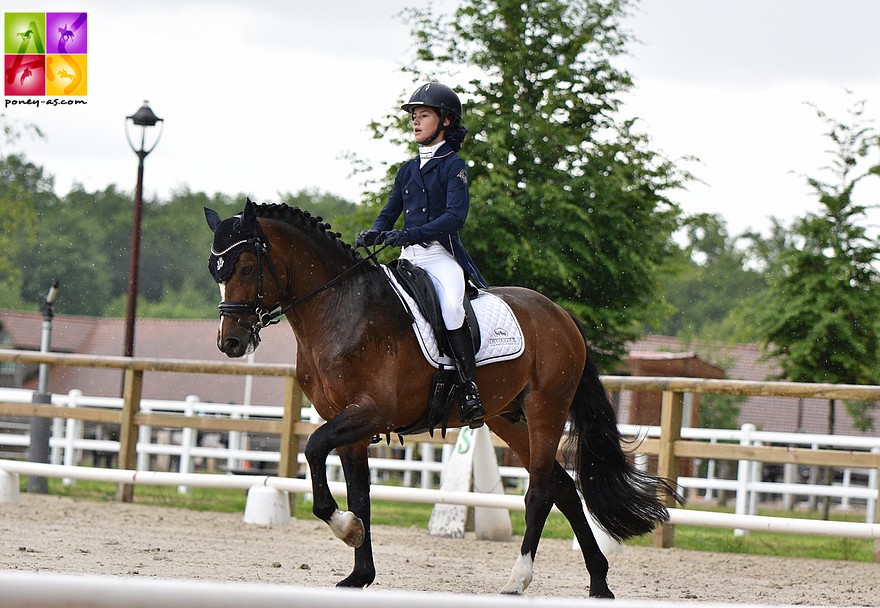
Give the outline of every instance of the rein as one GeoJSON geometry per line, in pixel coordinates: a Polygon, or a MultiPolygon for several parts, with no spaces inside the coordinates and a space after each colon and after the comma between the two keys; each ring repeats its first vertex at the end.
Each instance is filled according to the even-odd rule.
{"type": "Polygon", "coordinates": [[[243,244],[253,244],[257,259],[258,284],[257,293],[253,301],[222,301],[218,306],[220,317],[227,316],[248,331],[250,346],[255,349],[260,343],[259,331],[263,328],[280,322],[282,316],[297,306],[309,300],[338,283],[350,273],[362,265],[369,262],[375,263],[375,257],[389,245],[385,245],[376,249],[330,280],[300,298],[290,298],[285,290],[281,288],[280,279],[265,245],[260,238],[252,238],[235,244],[233,247],[243,244]],[[279,301],[270,308],[266,307],[263,301],[263,260],[264,256],[279,295],[279,301]],[[253,315],[257,321],[246,321],[239,315],[253,315]],[[288,304],[282,306],[281,300],[289,300],[288,304]]]}

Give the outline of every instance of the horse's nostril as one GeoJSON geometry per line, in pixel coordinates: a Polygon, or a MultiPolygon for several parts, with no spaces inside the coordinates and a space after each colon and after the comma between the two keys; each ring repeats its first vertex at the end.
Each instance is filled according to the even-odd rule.
{"type": "Polygon", "coordinates": [[[221,350],[226,353],[231,352],[237,351],[240,347],[240,340],[234,337],[226,337],[222,342],[221,350]]]}

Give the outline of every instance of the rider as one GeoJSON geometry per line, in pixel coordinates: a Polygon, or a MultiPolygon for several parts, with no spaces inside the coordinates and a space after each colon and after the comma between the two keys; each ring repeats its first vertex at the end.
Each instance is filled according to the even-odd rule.
{"type": "Polygon", "coordinates": [[[414,137],[419,146],[419,156],[400,166],[388,201],[371,228],[358,234],[355,244],[365,247],[384,242],[389,245],[402,247],[400,257],[424,269],[431,278],[439,298],[448,340],[462,388],[461,422],[474,428],[482,426],[485,412],[476,386],[475,352],[464,310],[465,284],[468,277],[479,287],[486,288],[486,283],[462,244],[458,231],[464,226],[469,211],[469,196],[466,164],[456,153],[460,148],[467,131],[461,124],[462,106],[457,94],[450,88],[434,81],[419,87],[401,109],[411,114],[414,137]],[[403,229],[392,229],[401,214],[405,217],[403,229]]]}

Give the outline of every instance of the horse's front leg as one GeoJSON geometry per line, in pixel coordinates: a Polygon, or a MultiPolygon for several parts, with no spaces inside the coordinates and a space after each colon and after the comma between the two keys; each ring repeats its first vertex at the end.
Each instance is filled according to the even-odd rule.
{"type": "Polygon", "coordinates": [[[351,547],[358,547],[363,543],[365,531],[363,521],[350,511],[340,512],[337,503],[330,492],[326,472],[326,459],[333,449],[353,444],[367,437],[371,437],[374,432],[371,425],[372,417],[369,413],[370,409],[353,403],[336,416],[321,426],[310,436],[305,451],[305,455],[310,468],[313,492],[313,514],[328,524],[335,535],[351,547]]]}
{"type": "Polygon", "coordinates": [[[348,507],[363,525],[363,541],[355,550],[353,571],[336,585],[342,587],[367,587],[375,580],[375,568],[372,551],[370,527],[370,476],[368,460],[369,441],[364,441],[353,445],[336,448],[341,460],[347,487],[348,507]]]}

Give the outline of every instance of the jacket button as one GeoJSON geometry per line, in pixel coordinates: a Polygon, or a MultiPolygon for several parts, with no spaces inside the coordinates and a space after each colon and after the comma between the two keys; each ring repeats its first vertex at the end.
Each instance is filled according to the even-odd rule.
{"type": "Polygon", "coordinates": [[[405,214],[409,214],[410,212],[410,211],[408,208],[406,211],[405,209],[405,214]]]}
{"type": "Polygon", "coordinates": [[[404,190],[404,194],[409,195],[410,191],[409,188],[407,188],[404,190]]]}
{"type": "Polygon", "coordinates": [[[426,208],[422,208],[422,210],[420,210],[424,213],[428,211],[427,210],[426,208]]]}

